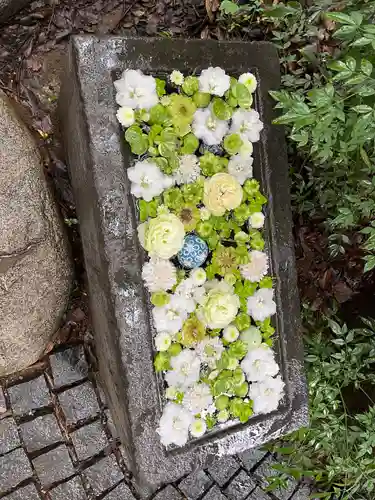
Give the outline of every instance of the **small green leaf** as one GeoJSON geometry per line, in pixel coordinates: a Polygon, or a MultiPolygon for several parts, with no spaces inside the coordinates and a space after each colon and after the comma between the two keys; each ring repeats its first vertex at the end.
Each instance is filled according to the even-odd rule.
{"type": "Polygon", "coordinates": [[[328,12],[330,13],[326,13],[326,18],[343,24],[351,25],[355,26],[357,24],[355,20],[350,17],[349,15],[339,12],[328,12]]]}
{"type": "Polygon", "coordinates": [[[363,114],[367,113],[372,112],[372,108],[370,106],[366,105],[356,105],[358,106],[354,106],[352,109],[358,113],[363,114]]]}
{"type": "Polygon", "coordinates": [[[368,255],[370,256],[365,256],[364,259],[366,263],[364,267],[364,272],[368,272],[373,269],[375,268],[375,255],[368,255]]]}
{"type": "Polygon", "coordinates": [[[220,11],[221,11],[225,14],[233,15],[233,14],[237,13],[240,8],[237,4],[230,0],[223,0],[221,3],[220,7],[220,11]]]}
{"type": "Polygon", "coordinates": [[[362,73],[366,75],[366,76],[370,76],[373,70],[373,66],[371,62],[365,59],[362,59],[361,62],[361,69],[362,73]]]}

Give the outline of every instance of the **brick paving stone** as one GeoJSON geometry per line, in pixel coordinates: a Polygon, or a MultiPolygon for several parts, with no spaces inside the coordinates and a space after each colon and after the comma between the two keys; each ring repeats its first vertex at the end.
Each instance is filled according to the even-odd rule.
{"type": "Polygon", "coordinates": [[[239,454],[238,455],[238,459],[239,458],[244,468],[249,472],[265,457],[267,453],[266,451],[262,451],[258,449],[251,449],[239,454]]]}
{"type": "Polygon", "coordinates": [[[256,488],[256,484],[244,470],[241,470],[231,481],[227,487],[224,491],[224,494],[231,500],[245,500],[252,491],[256,488]]]}
{"type": "Polygon", "coordinates": [[[40,500],[40,497],[36,488],[34,484],[30,484],[25,487],[17,490],[4,498],[4,500],[40,500]]]}
{"type": "Polygon", "coordinates": [[[33,472],[28,458],[24,450],[19,448],[5,455],[0,458],[0,493],[4,493],[32,476],[33,472]]]}
{"type": "Polygon", "coordinates": [[[75,450],[80,461],[86,460],[102,451],[109,443],[100,421],[96,421],[77,430],[70,435],[72,439],[75,450]]]}
{"type": "Polygon", "coordinates": [[[0,421],[0,455],[8,452],[16,448],[21,444],[18,433],[16,424],[13,418],[6,418],[0,421]]]}
{"type": "MultiPolygon", "coordinates": [[[[268,485],[267,476],[273,476],[279,474],[276,470],[272,468],[272,465],[279,463],[275,459],[270,456],[265,459],[254,471],[254,475],[258,477],[263,487],[267,487],[268,485]]],[[[288,500],[294,491],[297,485],[297,483],[292,477],[288,482],[287,488],[278,488],[271,493],[279,500],[288,500]]]]}
{"type": "Polygon", "coordinates": [[[74,424],[81,420],[83,420],[96,415],[100,410],[94,389],[90,382],[86,382],[78,386],[67,390],[58,395],[58,398],[65,415],[68,424],[74,424]]]}
{"type": "Polygon", "coordinates": [[[47,406],[51,403],[51,399],[45,379],[43,375],[27,382],[10,387],[8,391],[10,397],[11,405],[14,414],[19,415],[26,414],[34,410],[47,406]]]}
{"type": "Polygon", "coordinates": [[[54,414],[47,414],[49,415],[44,415],[33,420],[20,425],[22,435],[26,448],[28,452],[33,452],[63,440],[63,437],[54,414]]]}
{"type": "Polygon", "coordinates": [[[265,492],[260,488],[258,486],[251,494],[248,498],[247,500],[271,500],[271,497],[265,492]]]}
{"type": "Polygon", "coordinates": [[[74,470],[66,445],[61,445],[52,450],[33,459],[33,464],[40,482],[44,486],[51,484],[64,479],[74,474],[74,470]]]}
{"type": "Polygon", "coordinates": [[[81,479],[77,476],[68,481],[61,484],[56,487],[49,492],[50,498],[52,500],[87,500],[87,497],[83,487],[81,479]]]}
{"type": "Polygon", "coordinates": [[[3,390],[3,389],[0,385],[0,415],[6,412],[7,408],[5,397],[3,390]]]}
{"type": "Polygon", "coordinates": [[[207,469],[209,473],[216,483],[221,487],[228,482],[231,477],[237,472],[240,467],[237,461],[231,456],[226,456],[216,461],[207,469]]]}
{"type": "Polygon", "coordinates": [[[86,378],[88,374],[88,367],[84,352],[83,346],[76,346],[54,354],[49,357],[52,371],[54,387],[56,388],[60,388],[82,380],[86,378]]]}
{"type": "Polygon", "coordinates": [[[157,494],[153,499],[154,500],[182,500],[183,498],[181,494],[171,485],[169,485],[166,487],[157,494]]]}
{"type": "Polygon", "coordinates": [[[306,486],[302,486],[301,488],[297,490],[297,491],[291,498],[291,500],[308,500],[311,494],[311,491],[310,487],[306,486]]]}
{"type": "Polygon", "coordinates": [[[106,490],[107,490],[115,485],[123,479],[123,475],[113,454],[100,460],[93,465],[83,471],[83,474],[89,483],[96,495],[98,495],[106,490]]]}
{"type": "Polygon", "coordinates": [[[121,483],[113,490],[104,497],[103,500],[136,500],[131,491],[125,483],[121,483]]]}
{"type": "Polygon", "coordinates": [[[227,497],[224,496],[218,487],[219,486],[214,485],[206,494],[203,498],[203,500],[227,500],[227,497]]]}
{"type": "Polygon", "coordinates": [[[212,483],[212,481],[203,470],[199,470],[193,472],[182,480],[179,485],[179,488],[183,493],[189,500],[195,500],[199,498],[204,492],[208,490],[212,483]]]}

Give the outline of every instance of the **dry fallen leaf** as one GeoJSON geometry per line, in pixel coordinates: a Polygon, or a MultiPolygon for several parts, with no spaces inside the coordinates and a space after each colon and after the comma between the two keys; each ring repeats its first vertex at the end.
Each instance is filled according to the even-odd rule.
{"type": "Polygon", "coordinates": [[[205,0],[205,5],[208,17],[211,23],[214,19],[214,14],[219,8],[220,4],[219,0],[205,0]]]}

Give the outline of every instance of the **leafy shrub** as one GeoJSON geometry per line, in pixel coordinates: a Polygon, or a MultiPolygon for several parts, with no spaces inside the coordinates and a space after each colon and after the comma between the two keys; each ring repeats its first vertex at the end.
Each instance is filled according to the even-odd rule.
{"type": "MultiPolygon", "coordinates": [[[[368,500],[375,497],[375,404],[371,398],[375,392],[375,320],[363,319],[365,327],[357,329],[348,329],[346,325],[327,318],[315,319],[312,312],[305,309],[305,323],[309,328],[309,335],[306,339],[306,360],[308,364],[308,374],[310,405],[310,427],[301,429],[289,436],[287,440],[276,444],[272,450],[284,456],[284,462],[278,469],[281,477],[291,475],[298,479],[309,477],[315,481],[320,492],[312,497],[330,500],[368,500]],[[359,395],[359,399],[365,403],[360,411],[351,409],[349,398],[353,399],[353,394],[359,395]]],[[[279,486],[280,480],[277,476],[271,482],[270,488],[279,486]]]]}

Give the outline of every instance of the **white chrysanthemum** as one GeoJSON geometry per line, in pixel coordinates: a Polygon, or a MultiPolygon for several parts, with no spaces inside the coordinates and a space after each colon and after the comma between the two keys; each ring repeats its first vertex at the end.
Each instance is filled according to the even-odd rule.
{"type": "Polygon", "coordinates": [[[248,72],[249,73],[244,73],[240,75],[239,80],[238,78],[239,83],[245,84],[250,93],[254,93],[257,87],[257,80],[255,76],[252,73],[248,72]]]}
{"type": "Polygon", "coordinates": [[[194,420],[194,418],[192,414],[180,405],[170,402],[165,406],[157,431],[160,436],[160,441],[164,446],[168,446],[172,444],[182,446],[187,443],[189,429],[194,420]]]}
{"type": "Polygon", "coordinates": [[[245,373],[248,381],[254,382],[263,380],[266,377],[276,376],[279,371],[279,367],[275,360],[273,352],[271,348],[262,346],[260,347],[249,351],[241,363],[241,368],[245,373]]]}
{"type": "Polygon", "coordinates": [[[255,414],[262,414],[269,413],[277,409],[279,403],[283,396],[283,391],[285,385],[280,376],[276,377],[277,378],[266,377],[261,381],[251,384],[249,391],[249,396],[253,401],[253,409],[255,414]]]}
{"type": "Polygon", "coordinates": [[[257,142],[260,138],[260,133],[263,128],[263,124],[260,120],[259,113],[254,110],[250,110],[248,111],[239,109],[233,113],[231,126],[230,133],[239,133],[243,137],[247,139],[252,142],[257,142]]]}
{"type": "Polygon", "coordinates": [[[131,182],[131,193],[138,198],[142,198],[146,201],[151,201],[153,197],[160,195],[166,188],[170,187],[173,183],[172,177],[164,175],[156,164],[150,161],[139,161],[134,166],[127,169],[127,173],[128,177],[131,182]]]}
{"type": "Polygon", "coordinates": [[[229,159],[228,166],[228,173],[237,179],[240,184],[243,185],[245,181],[253,176],[253,160],[252,156],[248,155],[247,156],[239,154],[236,154],[229,159]]]}
{"type": "Polygon", "coordinates": [[[206,433],[207,427],[206,422],[202,419],[195,419],[192,423],[190,427],[190,432],[192,436],[197,438],[202,436],[206,433]]]}
{"type": "Polygon", "coordinates": [[[183,390],[187,389],[193,385],[199,380],[200,374],[200,368],[201,364],[200,359],[194,351],[189,349],[184,349],[176,356],[171,357],[170,363],[172,369],[165,374],[165,379],[169,386],[173,386],[183,390]]]}
{"type": "Polygon", "coordinates": [[[202,71],[198,79],[199,81],[199,90],[202,92],[208,93],[222,97],[227,90],[229,89],[230,85],[230,78],[221,67],[210,67],[202,71]]]}
{"type": "Polygon", "coordinates": [[[251,214],[248,220],[248,224],[250,228],[259,229],[263,227],[264,226],[265,218],[264,214],[261,212],[256,212],[252,214],[251,214]]]}
{"type": "Polygon", "coordinates": [[[276,313],[276,304],[273,299],[274,292],[272,289],[262,288],[255,292],[253,296],[248,297],[247,304],[248,312],[255,321],[263,321],[276,313]]]}
{"type": "Polygon", "coordinates": [[[223,331],[223,337],[226,341],[231,343],[237,340],[239,336],[239,331],[235,325],[228,325],[223,331]]]}
{"type": "Polygon", "coordinates": [[[154,307],[152,311],[155,327],[158,332],[164,332],[172,335],[178,332],[182,327],[183,323],[187,318],[188,314],[186,310],[186,305],[183,298],[175,295],[172,295],[169,303],[161,307],[154,307]]]}
{"type": "Polygon", "coordinates": [[[164,351],[168,350],[171,345],[172,341],[171,336],[167,333],[161,332],[156,335],[154,339],[155,345],[157,351],[164,351]]]}
{"type": "Polygon", "coordinates": [[[268,256],[263,252],[254,250],[249,252],[249,256],[250,260],[247,264],[241,265],[239,267],[242,277],[252,282],[258,282],[267,274],[268,270],[268,256]]]}
{"type": "Polygon", "coordinates": [[[150,292],[163,291],[171,290],[176,283],[177,277],[176,269],[170,260],[162,259],[153,256],[148,262],[143,265],[142,272],[142,277],[146,286],[150,292]]]}
{"type": "Polygon", "coordinates": [[[273,299],[273,293],[274,293],[272,289],[262,288],[255,292],[253,296],[248,297],[247,302],[247,307],[249,315],[256,321],[263,321],[276,313],[276,304],[273,299]]]}
{"type": "Polygon", "coordinates": [[[207,221],[211,216],[211,212],[204,206],[200,208],[200,219],[203,221],[207,221]]]}
{"type": "Polygon", "coordinates": [[[127,69],[123,73],[120,79],[114,82],[117,93],[116,94],[116,102],[121,106],[129,107],[133,109],[149,109],[158,103],[158,97],[156,91],[156,83],[153,76],[144,75],[140,70],[127,69]]]}
{"type": "Polygon", "coordinates": [[[129,127],[134,124],[135,120],[135,114],[133,109],[128,107],[122,106],[117,111],[116,115],[117,119],[122,126],[126,128],[129,127]]]}
{"type": "Polygon", "coordinates": [[[195,288],[193,293],[193,297],[196,303],[196,304],[200,304],[200,305],[204,303],[206,296],[206,291],[203,285],[195,288]]]}
{"type": "Polygon", "coordinates": [[[213,402],[211,391],[209,385],[202,383],[198,383],[193,386],[185,392],[183,400],[183,406],[194,414],[198,414],[202,412],[208,408],[213,402]]]}
{"type": "Polygon", "coordinates": [[[210,367],[214,367],[216,362],[220,359],[224,349],[222,342],[217,336],[213,338],[208,338],[203,340],[197,344],[196,348],[196,352],[199,357],[203,363],[207,363],[210,367]]]}
{"type": "Polygon", "coordinates": [[[182,85],[184,81],[184,76],[181,72],[177,70],[173,70],[171,74],[170,75],[170,81],[174,84],[178,86],[182,85]]]}
{"type": "Polygon", "coordinates": [[[192,126],[193,132],[197,138],[203,140],[203,142],[209,146],[216,145],[220,144],[228,130],[228,123],[224,120],[220,120],[213,116],[212,112],[208,107],[203,109],[197,109],[194,115],[192,126]]]}
{"type": "Polygon", "coordinates": [[[174,179],[177,185],[192,183],[196,181],[200,175],[201,170],[197,156],[193,154],[184,155],[179,158],[179,165],[174,174],[174,179]]]}
{"type": "Polygon", "coordinates": [[[196,304],[194,297],[194,293],[196,286],[192,278],[188,278],[180,282],[175,291],[175,295],[181,297],[183,300],[184,306],[187,312],[191,313],[195,310],[196,304]]]}
{"type": "Polygon", "coordinates": [[[195,286],[202,286],[206,281],[206,273],[204,269],[202,268],[194,268],[190,273],[190,277],[193,281],[195,286]]]}

